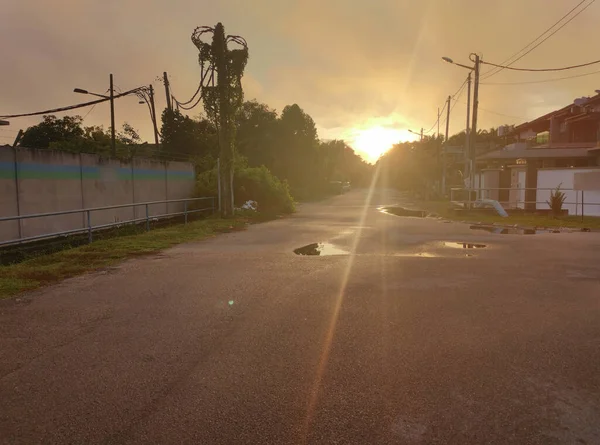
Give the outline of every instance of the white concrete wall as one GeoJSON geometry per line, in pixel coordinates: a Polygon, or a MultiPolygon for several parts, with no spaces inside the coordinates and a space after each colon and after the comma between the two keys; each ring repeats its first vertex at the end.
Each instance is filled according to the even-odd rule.
{"type": "MultiPolygon", "coordinates": [[[[0,200],[0,216],[12,216],[101,207],[124,204],[192,197],[195,183],[193,164],[180,162],[166,163],[143,159],[136,159],[133,164],[89,154],[83,154],[5,146],[0,148],[0,189],[4,192],[0,200]]],[[[82,213],[21,220],[22,238],[87,227],[87,218],[82,213]]],[[[133,208],[123,208],[90,212],[92,226],[134,219],[133,208]]],[[[19,238],[19,226],[15,221],[0,222],[0,242],[19,238]]],[[[148,206],[150,215],[166,214],[167,210],[165,203],[148,206]]],[[[145,207],[139,206],[134,214],[138,218],[145,217],[145,207]]],[[[183,209],[183,205],[172,205],[167,209],[171,212],[183,209]]]]}
{"type": "MultiPolygon", "coordinates": [[[[536,209],[549,209],[547,202],[550,198],[551,190],[538,190],[541,189],[553,189],[560,185],[561,189],[566,195],[566,199],[563,208],[569,211],[569,215],[581,215],[582,209],[581,201],[582,199],[582,192],[573,190],[575,172],[576,173],[597,171],[600,172],[600,168],[564,168],[560,169],[542,169],[538,170],[537,188],[538,187],[536,202],[537,201],[536,209]]],[[[590,216],[600,216],[600,190],[595,191],[587,191],[583,192],[584,200],[584,214],[590,216]]]]}

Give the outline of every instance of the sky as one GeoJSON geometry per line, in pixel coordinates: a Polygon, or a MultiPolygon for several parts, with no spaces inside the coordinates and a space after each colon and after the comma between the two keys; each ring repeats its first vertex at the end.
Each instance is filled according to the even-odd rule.
{"type": "MultiPolygon", "coordinates": [[[[322,139],[344,139],[370,162],[397,140],[413,140],[421,129],[436,131],[437,112],[448,96],[457,92],[469,71],[441,60],[442,55],[470,66],[469,53],[476,52],[489,62],[501,63],[537,37],[582,0],[255,0],[55,0],[2,0],[0,19],[1,58],[0,115],[39,111],[86,101],[92,97],[73,93],[76,87],[104,94],[108,87],[109,73],[113,73],[116,85],[123,90],[153,83],[156,90],[157,107],[161,110],[165,107],[164,88],[157,78],[168,71],[174,94],[181,102],[190,98],[199,83],[198,51],[189,38],[195,27],[223,22],[227,33],[241,35],[248,41],[250,58],[243,81],[245,98],[259,100],[280,112],[286,105],[296,103],[313,118],[322,139]]],[[[481,82],[479,128],[525,122],[600,89],[600,74],[553,82],[503,85],[497,83],[533,82],[600,70],[600,65],[557,73],[530,73],[505,70],[481,82]]],[[[544,68],[579,64],[598,59],[596,28],[600,15],[600,2],[584,0],[592,5],[557,33],[513,66],[527,68],[544,68]]],[[[144,140],[152,140],[152,128],[147,108],[134,97],[124,97],[115,102],[117,128],[127,122],[139,130],[144,140]]],[[[110,125],[110,108],[107,103],[78,110],[86,125],[110,125]]],[[[466,94],[464,90],[453,105],[450,120],[450,135],[466,128],[466,94]]],[[[0,144],[11,144],[19,129],[41,122],[41,117],[12,119],[10,126],[0,127],[0,144]]],[[[199,107],[188,113],[193,117],[203,112],[199,107]]]]}

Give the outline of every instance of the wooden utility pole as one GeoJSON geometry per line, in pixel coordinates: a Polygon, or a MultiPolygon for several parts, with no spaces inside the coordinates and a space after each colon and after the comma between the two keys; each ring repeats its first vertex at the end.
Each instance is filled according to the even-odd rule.
{"type": "Polygon", "coordinates": [[[156,116],[155,107],[154,94],[154,90],[152,85],[150,85],[149,88],[149,96],[151,109],[154,134],[155,144],[158,147],[159,142],[158,137],[157,121],[156,116]]]}
{"type": "Polygon", "coordinates": [[[169,82],[167,74],[167,72],[163,72],[163,77],[165,90],[166,98],[167,109],[170,111],[174,111],[172,109],[171,96],[169,82]]]}
{"type": "Polygon", "coordinates": [[[115,124],[114,101],[114,93],[113,76],[112,72],[109,77],[110,85],[110,100],[111,122],[111,147],[112,157],[116,156],[116,147],[115,124]]]}

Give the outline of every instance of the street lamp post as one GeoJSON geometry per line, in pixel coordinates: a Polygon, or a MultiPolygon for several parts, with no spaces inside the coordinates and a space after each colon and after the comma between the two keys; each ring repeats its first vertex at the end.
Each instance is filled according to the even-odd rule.
{"type": "Polygon", "coordinates": [[[74,93],[87,94],[111,100],[110,101],[111,121],[111,151],[113,156],[117,155],[116,154],[116,145],[115,126],[114,103],[114,94],[113,77],[112,72],[109,76],[109,82],[110,86],[109,91],[110,91],[109,96],[99,94],[90,92],[87,90],[79,88],[75,88],[74,93]]]}
{"type": "Polygon", "coordinates": [[[423,134],[424,130],[422,127],[419,134],[419,132],[416,132],[410,129],[408,129],[408,132],[415,134],[419,136],[421,141],[423,140],[423,134]]]}
{"type": "MultiPolygon", "coordinates": [[[[133,93],[144,101],[140,101],[141,104],[146,103],[149,109],[150,115],[153,125],[155,144],[158,145],[158,133],[155,108],[153,86],[151,85],[137,88],[124,94],[128,94],[133,93]]],[[[87,94],[110,100],[111,116],[111,146],[112,156],[116,155],[115,117],[114,108],[114,96],[113,75],[110,73],[110,95],[108,96],[91,92],[87,90],[79,88],[74,89],[74,93],[87,94]]]]}
{"type": "Polygon", "coordinates": [[[480,56],[472,52],[469,59],[474,62],[474,66],[469,66],[454,62],[450,57],[442,57],[442,60],[469,70],[474,73],[475,81],[473,99],[473,111],[471,131],[473,134],[473,138],[469,137],[470,132],[468,127],[469,125],[469,105],[470,97],[471,73],[469,73],[468,82],[469,91],[468,96],[467,121],[467,127],[466,134],[467,144],[466,151],[467,161],[470,165],[469,173],[470,181],[470,188],[472,189],[474,185],[474,179],[476,167],[475,163],[476,145],[478,106],[480,67],[481,61],[480,56]]]}

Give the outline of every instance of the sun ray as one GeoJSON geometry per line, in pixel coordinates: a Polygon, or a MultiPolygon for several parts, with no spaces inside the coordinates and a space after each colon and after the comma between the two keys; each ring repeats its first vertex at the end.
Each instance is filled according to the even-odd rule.
{"type": "Polygon", "coordinates": [[[352,268],[355,260],[356,252],[371,201],[378,181],[381,165],[378,165],[373,176],[365,203],[363,207],[358,225],[358,228],[353,241],[351,250],[341,282],[339,291],[336,297],[334,308],[329,322],[329,326],[326,333],[313,385],[309,394],[309,398],[306,417],[303,430],[302,443],[306,443],[318,400],[319,392],[324,373],[327,365],[335,333],[336,326],[352,268]]]}

